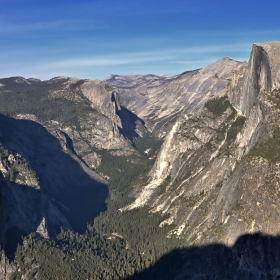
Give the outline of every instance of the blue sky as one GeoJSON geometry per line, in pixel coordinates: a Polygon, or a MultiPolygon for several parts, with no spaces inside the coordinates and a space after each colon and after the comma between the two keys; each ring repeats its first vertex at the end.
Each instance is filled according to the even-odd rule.
{"type": "Polygon", "coordinates": [[[237,60],[248,60],[253,42],[259,42],[280,41],[280,0],[246,0],[224,1],[218,0],[198,0],[194,1],[180,0],[169,1],[165,0],[81,0],[77,1],[71,0],[66,1],[56,0],[0,0],[0,77],[16,76],[33,77],[45,80],[57,76],[65,76],[95,79],[104,79],[111,74],[127,75],[132,74],[165,74],[174,75],[189,70],[203,67],[222,57],[227,56],[237,60]]]}

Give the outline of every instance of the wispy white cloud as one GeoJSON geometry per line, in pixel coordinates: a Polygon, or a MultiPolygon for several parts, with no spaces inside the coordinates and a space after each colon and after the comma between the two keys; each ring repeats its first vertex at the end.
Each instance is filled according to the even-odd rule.
{"type": "Polygon", "coordinates": [[[170,64],[177,64],[189,66],[190,65],[205,65],[209,64],[213,62],[213,59],[206,59],[202,60],[196,59],[198,60],[194,59],[196,60],[185,60],[171,61],[170,64]]]}
{"type": "Polygon", "coordinates": [[[142,54],[136,54],[132,55],[120,55],[100,57],[100,56],[85,58],[79,58],[59,61],[53,62],[47,65],[50,67],[59,67],[63,68],[72,67],[78,67],[101,66],[120,65],[140,63],[145,63],[157,61],[164,61],[173,57],[171,56],[146,56],[142,54]]]}
{"type": "Polygon", "coordinates": [[[215,54],[223,52],[227,52],[230,55],[231,52],[237,53],[240,52],[244,52],[244,46],[247,46],[247,44],[237,44],[235,45],[214,45],[197,47],[185,48],[179,48],[156,50],[144,52],[136,52],[116,53],[109,55],[105,55],[85,56],[67,59],[63,59],[54,61],[49,63],[48,66],[49,68],[56,67],[62,68],[71,67],[79,67],[102,66],[119,65],[132,64],[147,63],[152,62],[165,61],[169,63],[182,64],[193,64],[194,60],[200,63],[204,61],[205,62],[209,62],[213,61],[213,58],[209,58],[210,54],[215,54]],[[200,59],[192,57],[193,53],[202,56],[207,54],[208,58],[204,58],[200,59]]]}
{"type": "Polygon", "coordinates": [[[53,30],[58,30],[59,32],[68,30],[71,31],[95,29],[96,30],[105,29],[109,26],[99,24],[93,20],[56,20],[48,22],[40,22],[40,21],[28,23],[21,23],[11,22],[2,19],[0,22],[0,33],[4,34],[5,33],[9,33],[14,32],[18,33],[27,31],[30,32],[53,30]]]}
{"type": "Polygon", "coordinates": [[[237,29],[223,30],[225,29],[219,30],[215,30],[212,32],[206,31],[204,30],[192,33],[192,35],[196,35],[199,36],[203,35],[204,36],[214,37],[219,36],[231,37],[242,36],[247,36],[251,37],[253,35],[259,35],[257,36],[272,34],[279,34],[280,32],[280,28],[273,28],[253,29],[246,28],[242,29],[237,29]]]}

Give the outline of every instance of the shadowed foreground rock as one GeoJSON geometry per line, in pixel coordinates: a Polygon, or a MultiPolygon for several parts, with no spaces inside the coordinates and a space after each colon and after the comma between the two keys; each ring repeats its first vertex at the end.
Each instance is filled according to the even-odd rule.
{"type": "Polygon", "coordinates": [[[142,272],[127,279],[128,280],[140,280],[144,279],[155,280],[159,279],[164,280],[169,280],[173,279],[178,280],[188,279],[197,280],[255,280],[280,279],[280,237],[264,236],[260,234],[244,235],[239,238],[231,248],[221,244],[212,244],[199,247],[192,247],[173,251],[163,257],[152,267],[142,272]],[[179,270],[182,263],[183,266],[180,273],[179,270]]]}

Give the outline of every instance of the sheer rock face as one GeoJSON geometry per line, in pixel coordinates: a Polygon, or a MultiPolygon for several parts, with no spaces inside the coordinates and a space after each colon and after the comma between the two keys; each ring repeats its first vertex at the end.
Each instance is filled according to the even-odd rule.
{"type": "MultiPolygon", "coordinates": [[[[187,105],[177,118],[175,123],[167,135],[151,171],[149,175],[150,179],[139,191],[134,203],[120,210],[125,210],[148,205],[152,208],[152,212],[170,213],[169,221],[174,221],[174,229],[170,231],[169,235],[185,236],[190,243],[203,244],[211,242],[222,242],[232,245],[241,234],[261,231],[268,234],[279,234],[280,226],[277,220],[280,213],[279,206],[278,170],[280,162],[268,156],[273,152],[273,148],[267,139],[272,139],[273,133],[278,127],[279,109],[274,105],[275,99],[271,91],[278,88],[280,63],[278,54],[280,50],[280,43],[270,43],[263,45],[253,45],[251,56],[248,63],[237,64],[231,82],[225,88],[216,90],[216,97],[222,92],[227,93],[229,100],[221,99],[214,101],[212,108],[209,104],[198,106],[194,112],[191,105],[187,105]],[[263,142],[264,151],[260,148],[258,153],[250,152],[258,142],[263,142]],[[220,106],[218,102],[228,102],[222,113],[214,110],[220,106]]],[[[194,75],[211,72],[215,69],[214,64],[200,71],[194,75]]],[[[218,75],[223,76],[220,71],[218,75]]]]}
{"type": "Polygon", "coordinates": [[[256,44],[257,47],[262,48],[267,55],[270,69],[271,81],[271,85],[272,89],[280,87],[280,71],[279,67],[280,63],[280,42],[271,42],[273,43],[263,44],[256,44]]]}
{"type": "Polygon", "coordinates": [[[82,92],[91,102],[91,106],[106,116],[110,119],[114,121],[119,127],[123,127],[121,121],[119,117],[116,113],[117,111],[121,110],[121,109],[117,94],[110,89],[107,85],[100,81],[92,81],[91,80],[84,82],[80,87],[82,92]]]}
{"type": "Polygon", "coordinates": [[[225,91],[230,82],[233,71],[244,64],[227,58],[224,58],[202,69],[193,71],[186,72],[180,75],[172,77],[148,75],[146,76],[141,75],[133,76],[119,76],[113,75],[104,81],[117,90],[119,95],[121,104],[136,114],[146,122],[147,127],[157,135],[161,137],[165,135],[171,128],[169,123],[173,123],[179,112],[186,111],[193,114],[203,107],[204,103],[211,97],[217,96],[225,94],[225,91]]]}
{"type": "Polygon", "coordinates": [[[280,72],[279,68],[280,62],[280,42],[272,42],[274,43],[262,44],[254,44],[252,50],[250,59],[248,65],[244,65],[239,69],[233,75],[229,97],[234,107],[239,110],[246,116],[248,116],[253,105],[257,103],[258,95],[264,91],[270,91],[274,89],[279,89],[280,85],[280,72]]]}

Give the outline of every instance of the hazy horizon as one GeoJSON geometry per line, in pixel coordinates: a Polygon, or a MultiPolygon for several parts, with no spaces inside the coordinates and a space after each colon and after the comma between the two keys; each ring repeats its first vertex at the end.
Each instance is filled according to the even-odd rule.
{"type": "Polygon", "coordinates": [[[48,2],[29,0],[24,1],[14,0],[1,0],[0,25],[0,56],[2,64],[0,72],[0,77],[19,76],[46,80],[56,76],[64,76],[104,80],[111,74],[125,75],[146,74],[161,74],[176,75],[188,70],[201,68],[223,57],[227,57],[241,61],[248,60],[253,43],[261,43],[280,40],[280,28],[278,11],[280,7],[279,1],[273,0],[266,1],[265,8],[263,1],[238,1],[227,3],[222,3],[216,0],[210,2],[204,1],[198,1],[191,3],[181,0],[174,2],[164,0],[159,2],[154,0],[132,1],[94,0],[48,2]]]}

